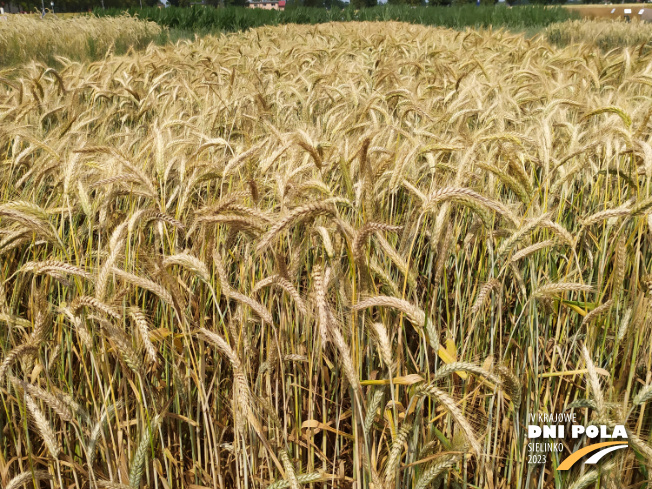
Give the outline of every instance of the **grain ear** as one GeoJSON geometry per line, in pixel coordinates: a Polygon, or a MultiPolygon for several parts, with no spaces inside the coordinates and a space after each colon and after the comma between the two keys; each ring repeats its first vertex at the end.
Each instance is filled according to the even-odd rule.
{"type": "Polygon", "coordinates": [[[7,484],[6,489],[19,489],[29,482],[34,481],[36,482],[41,481],[49,481],[53,480],[53,476],[46,471],[40,470],[35,471],[27,471],[19,474],[12,478],[7,484]]]}
{"type": "Polygon", "coordinates": [[[61,447],[53,428],[46,416],[37,404],[35,400],[28,394],[25,394],[25,399],[26,405],[45,444],[51,457],[57,459],[61,451],[61,447]]]}

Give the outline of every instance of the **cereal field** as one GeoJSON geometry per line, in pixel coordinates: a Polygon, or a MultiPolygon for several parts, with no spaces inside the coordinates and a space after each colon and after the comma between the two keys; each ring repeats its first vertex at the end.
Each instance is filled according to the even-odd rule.
{"type": "Polygon", "coordinates": [[[581,42],[564,48],[500,30],[452,30],[389,22],[266,27],[80,63],[61,58],[57,69],[34,63],[0,72],[0,487],[97,488],[528,488],[640,487],[648,478],[651,385],[652,149],[651,137],[652,55],[644,45],[606,52],[581,42]],[[574,412],[582,424],[626,425],[630,447],[597,466],[579,465],[567,473],[552,469],[577,446],[570,443],[546,465],[528,464],[525,428],[530,413],[574,412]]]}
{"type": "Polygon", "coordinates": [[[91,60],[104,57],[107,51],[123,53],[130,48],[145,48],[149,43],[165,34],[164,30],[153,22],[146,22],[125,15],[114,18],[99,18],[91,16],[56,16],[49,14],[43,18],[37,15],[15,15],[5,16],[5,21],[0,22],[0,67],[16,64],[24,64],[32,59],[52,65],[61,57],[65,60],[91,60]]]}

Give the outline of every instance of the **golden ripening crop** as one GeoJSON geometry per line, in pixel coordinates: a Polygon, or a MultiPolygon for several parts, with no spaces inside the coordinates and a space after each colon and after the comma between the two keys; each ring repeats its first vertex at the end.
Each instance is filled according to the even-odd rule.
{"type": "Polygon", "coordinates": [[[652,55],[636,47],[607,53],[581,43],[563,49],[503,31],[456,31],[395,23],[351,23],[264,28],[82,63],[63,60],[58,71],[36,64],[4,72],[0,81],[0,462],[0,485],[14,489],[34,479],[60,487],[375,487],[497,487],[565,487],[582,488],[600,479],[626,487],[641,482],[652,451],[640,431],[650,424],[649,399],[652,175],[651,131],[652,55]],[[557,475],[526,462],[523,427],[529,413],[560,412],[571,406],[583,420],[626,425],[632,450],[618,452],[603,469],[582,468],[557,475]]]}

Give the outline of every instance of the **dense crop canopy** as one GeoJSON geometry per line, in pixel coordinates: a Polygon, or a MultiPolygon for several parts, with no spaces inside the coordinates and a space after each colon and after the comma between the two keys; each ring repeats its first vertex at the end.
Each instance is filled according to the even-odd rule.
{"type": "MultiPolygon", "coordinates": [[[[637,406],[650,399],[650,306],[652,149],[650,138],[652,55],[639,48],[606,54],[582,44],[561,49],[501,31],[455,31],[395,23],[269,27],[81,64],[65,61],[58,72],[35,64],[0,77],[0,414],[1,486],[51,478],[60,486],[235,487],[331,487],[428,487],[444,476],[449,487],[544,487],[555,482],[525,459],[523,422],[531,412],[559,413],[573,400],[581,418],[628,426],[631,449],[611,462],[620,487],[645,479],[638,468],[652,453],[635,428],[649,426],[649,412],[637,406]]],[[[585,475],[558,473],[560,487],[579,487],[598,478],[597,469],[585,475]]]]}

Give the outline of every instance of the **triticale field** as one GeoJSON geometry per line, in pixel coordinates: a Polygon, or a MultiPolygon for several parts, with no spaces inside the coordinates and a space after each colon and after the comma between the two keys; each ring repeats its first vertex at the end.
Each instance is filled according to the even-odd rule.
{"type": "Polygon", "coordinates": [[[562,48],[501,30],[451,30],[391,22],[268,27],[139,51],[86,64],[60,58],[57,70],[34,62],[0,72],[0,486],[6,488],[324,488],[645,488],[652,456],[648,438],[652,417],[645,404],[652,398],[651,296],[652,290],[652,52],[644,44],[608,52],[582,42],[562,48]],[[567,439],[543,464],[530,463],[526,425],[531,413],[574,413],[579,424],[625,425],[630,445],[599,464],[554,471],[560,461],[588,441],[567,439]]]}

